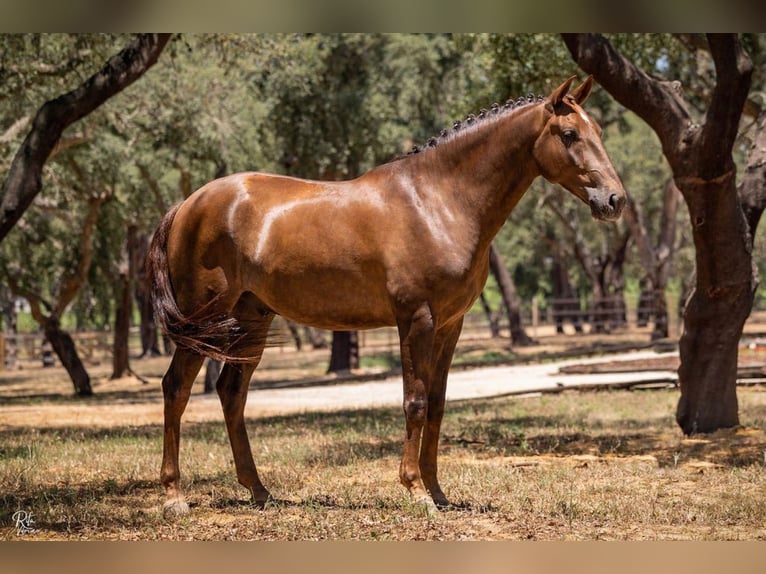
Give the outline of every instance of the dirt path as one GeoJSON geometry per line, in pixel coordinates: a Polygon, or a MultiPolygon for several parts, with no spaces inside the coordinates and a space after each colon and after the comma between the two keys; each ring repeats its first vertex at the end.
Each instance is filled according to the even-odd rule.
{"type": "MultiPolygon", "coordinates": [[[[478,368],[451,372],[447,393],[447,401],[466,400],[496,396],[552,391],[581,386],[623,384],[629,382],[673,379],[676,375],[670,371],[653,371],[619,373],[563,375],[558,372],[562,367],[600,362],[602,358],[548,362],[541,364],[478,368]]],[[[82,402],[67,401],[42,404],[3,405],[0,428],[81,426],[102,427],[124,424],[134,426],[161,425],[163,419],[161,398],[158,392],[152,392],[149,396],[82,402]]],[[[266,388],[251,390],[246,411],[248,417],[316,411],[393,406],[401,404],[401,379],[397,376],[373,382],[351,382],[292,388],[266,388]]],[[[184,422],[199,422],[223,419],[217,395],[197,392],[192,396],[184,416],[184,422]]],[[[633,352],[611,356],[609,361],[625,361],[659,357],[654,352],[633,352]]],[[[143,388],[139,381],[127,381],[122,384],[126,388],[125,395],[130,395],[131,384],[140,392],[143,388]]]]}

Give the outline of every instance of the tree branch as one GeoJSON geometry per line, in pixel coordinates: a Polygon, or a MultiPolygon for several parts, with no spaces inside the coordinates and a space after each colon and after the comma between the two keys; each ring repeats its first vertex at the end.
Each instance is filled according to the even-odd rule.
{"type": "Polygon", "coordinates": [[[135,164],[139,171],[141,176],[148,185],[153,197],[156,209],[160,218],[167,210],[167,207],[163,198],[158,182],[152,175],[147,166],[137,161],[135,164]]]}
{"type": "Polygon", "coordinates": [[[13,123],[0,137],[0,144],[10,143],[16,136],[19,132],[27,128],[31,120],[31,116],[24,116],[13,123]]]}
{"type": "Polygon", "coordinates": [[[42,174],[43,166],[58,142],[65,128],[93,111],[106,101],[141,77],[156,61],[170,38],[169,34],[142,34],[136,36],[126,48],[111,58],[101,70],[89,78],[77,88],[44,104],[38,111],[33,121],[31,130],[16,154],[0,194],[0,241],[4,238],[20,218],[42,188],[42,174]]]}
{"type": "Polygon", "coordinates": [[[619,53],[605,37],[599,34],[562,34],[565,43],[576,63],[586,72],[593,75],[595,80],[600,84],[620,103],[637,114],[649,124],[658,135],[665,153],[671,164],[678,161],[678,147],[691,124],[691,119],[688,108],[681,95],[680,85],[676,82],[662,82],[651,77],[619,53]]]}
{"type": "Polygon", "coordinates": [[[751,60],[742,47],[736,34],[708,34],[708,42],[716,70],[717,79],[706,115],[701,137],[700,157],[701,161],[700,177],[707,180],[716,178],[735,168],[730,152],[721,154],[721,150],[728,150],[732,148],[739,129],[739,124],[750,86],[753,67],[751,60]]]}
{"type": "Polygon", "coordinates": [[[25,298],[30,306],[31,315],[41,327],[47,319],[42,310],[43,305],[49,312],[52,306],[39,294],[20,285],[15,278],[7,269],[3,269],[4,274],[11,292],[16,296],[25,298]]]}
{"type": "Polygon", "coordinates": [[[738,193],[748,225],[751,244],[754,239],[757,228],[763,212],[766,207],[766,111],[763,111],[758,119],[752,146],[748,156],[747,163],[738,189],[738,193]]]}
{"type": "Polygon", "coordinates": [[[92,239],[100,210],[106,198],[105,193],[95,197],[91,197],[88,202],[88,211],[83,222],[79,240],[78,260],[76,268],[71,273],[65,273],[62,279],[54,311],[59,318],[75,297],[82,286],[86,281],[88,272],[93,258],[93,243],[92,239]]]}

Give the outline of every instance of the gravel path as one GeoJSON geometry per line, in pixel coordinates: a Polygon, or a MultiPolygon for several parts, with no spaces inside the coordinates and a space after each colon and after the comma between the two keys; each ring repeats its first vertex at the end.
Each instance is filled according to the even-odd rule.
{"type": "MultiPolygon", "coordinates": [[[[579,359],[527,365],[488,367],[452,372],[448,379],[447,401],[551,391],[569,387],[601,385],[620,385],[632,383],[676,380],[676,373],[671,371],[653,371],[595,374],[560,374],[559,369],[565,365],[603,362],[603,357],[588,359],[579,359]]],[[[397,376],[374,382],[354,382],[312,387],[251,390],[248,400],[247,415],[252,416],[265,412],[278,412],[282,413],[353,408],[364,408],[400,405],[402,400],[402,380],[397,376]]],[[[631,360],[664,356],[650,351],[642,351],[610,356],[609,361],[631,360]]],[[[216,396],[202,396],[196,400],[218,401],[216,396]]]]}
{"type": "MultiPolygon", "coordinates": [[[[490,367],[454,371],[450,374],[447,392],[448,401],[553,391],[569,387],[604,385],[622,385],[631,383],[675,380],[676,372],[664,371],[595,374],[560,374],[559,370],[562,366],[604,361],[604,357],[526,365],[490,367]]],[[[399,375],[387,379],[370,382],[348,382],[311,386],[280,388],[264,388],[251,390],[246,409],[246,417],[257,417],[315,411],[325,411],[402,405],[402,383],[399,375]]],[[[90,402],[12,405],[3,406],[0,428],[84,426],[91,427],[112,427],[116,425],[163,425],[162,398],[155,397],[150,399],[119,399],[109,403],[90,402]]],[[[195,422],[219,421],[223,419],[217,394],[203,394],[197,391],[192,396],[183,417],[184,423],[195,422]]],[[[650,351],[642,351],[609,356],[609,361],[628,360],[662,356],[650,351]]]]}

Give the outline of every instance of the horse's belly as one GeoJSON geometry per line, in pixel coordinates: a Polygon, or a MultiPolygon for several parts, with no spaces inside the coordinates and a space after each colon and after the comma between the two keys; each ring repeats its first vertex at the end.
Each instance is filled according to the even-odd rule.
{"type": "Polygon", "coordinates": [[[361,330],[395,325],[396,323],[390,300],[385,289],[369,281],[356,281],[347,277],[339,276],[334,278],[323,274],[316,274],[293,277],[274,277],[267,281],[270,285],[265,289],[261,289],[257,294],[274,312],[294,322],[318,328],[330,330],[361,330]]]}

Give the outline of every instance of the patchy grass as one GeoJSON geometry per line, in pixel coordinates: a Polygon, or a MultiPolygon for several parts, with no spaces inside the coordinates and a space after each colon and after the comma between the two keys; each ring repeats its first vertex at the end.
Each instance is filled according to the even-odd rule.
{"type": "MultiPolygon", "coordinates": [[[[397,479],[404,421],[399,408],[267,416],[247,421],[261,478],[279,500],[260,509],[249,506],[246,493],[237,483],[222,418],[183,423],[181,455],[183,481],[192,510],[191,515],[169,523],[160,515],[163,496],[158,479],[161,450],[161,426],[118,417],[108,428],[85,425],[54,426],[41,421],[30,427],[0,427],[0,539],[19,539],[12,516],[18,509],[31,513],[36,531],[23,537],[31,539],[214,539],[314,540],[319,539],[411,540],[572,539],[766,539],[766,477],[763,471],[766,460],[766,393],[757,387],[739,390],[742,428],[686,439],[673,422],[677,390],[576,392],[530,397],[455,402],[448,405],[440,451],[441,482],[455,506],[430,518],[412,503],[397,479]]],[[[115,406],[104,400],[94,408],[107,409],[115,406]]]]}

